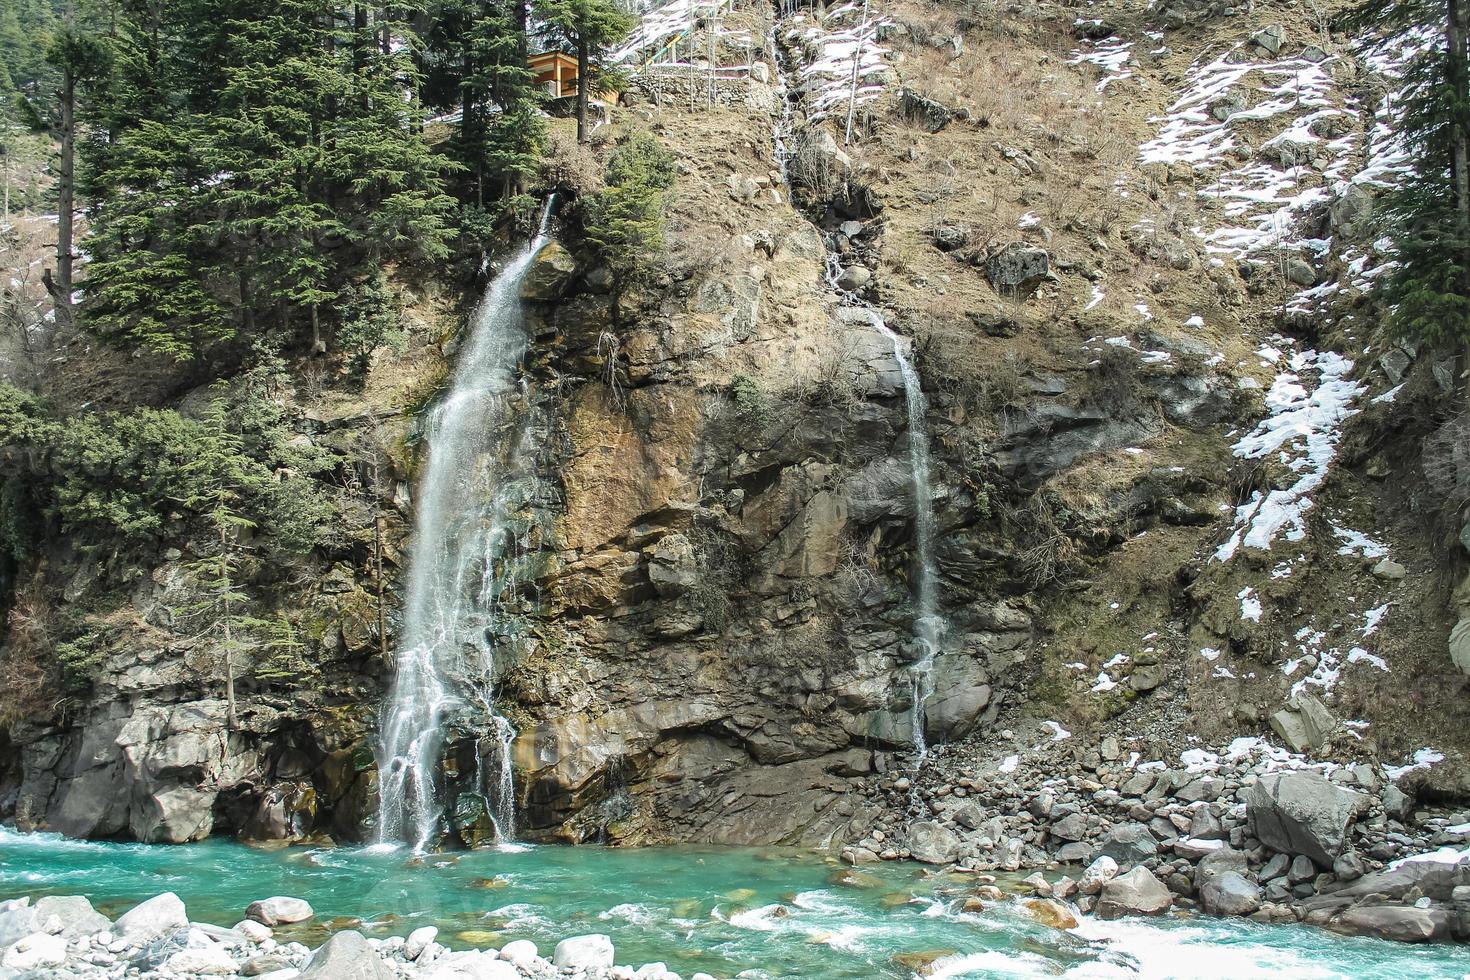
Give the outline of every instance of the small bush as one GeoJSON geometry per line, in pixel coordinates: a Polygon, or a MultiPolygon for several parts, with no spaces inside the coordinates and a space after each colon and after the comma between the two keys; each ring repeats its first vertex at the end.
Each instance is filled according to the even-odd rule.
{"type": "Polygon", "coordinates": [[[739,417],[744,421],[758,428],[762,428],[776,421],[777,415],[769,397],[754,379],[742,373],[734,375],[729,385],[729,393],[739,417]]]}

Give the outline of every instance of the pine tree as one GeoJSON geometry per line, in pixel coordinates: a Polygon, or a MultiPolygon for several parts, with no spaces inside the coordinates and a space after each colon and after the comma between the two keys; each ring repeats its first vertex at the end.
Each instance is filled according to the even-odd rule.
{"type": "Polygon", "coordinates": [[[663,221],[667,190],[673,186],[675,174],[674,161],[651,134],[639,132],[623,140],[610,156],[604,187],[587,202],[584,223],[585,234],[612,271],[620,287],[635,281],[646,273],[663,248],[663,221]]]}
{"type": "Polygon", "coordinates": [[[314,0],[155,0],[119,30],[119,66],[109,79],[110,99],[98,116],[109,137],[91,148],[92,186],[100,198],[87,316],[98,332],[183,358],[273,329],[293,338],[308,326],[313,350],[324,350],[325,325],[345,285],[391,257],[420,260],[447,256],[452,200],[442,191],[445,162],[427,147],[415,95],[420,81],[410,53],[391,41],[412,34],[400,15],[314,0]]]}
{"type": "Polygon", "coordinates": [[[505,199],[518,193],[525,179],[535,170],[544,141],[545,125],[537,109],[541,98],[527,64],[526,5],[522,0],[441,0],[430,7],[421,60],[424,67],[426,103],[443,112],[458,110],[460,118],[451,148],[468,170],[468,199],[479,209],[487,206],[489,186],[497,183],[505,199]]]}
{"type": "Polygon", "coordinates": [[[72,321],[75,205],[75,170],[79,88],[106,73],[108,50],[94,38],[73,26],[69,26],[54,37],[46,51],[46,60],[58,74],[55,122],[51,125],[60,144],[60,162],[57,182],[58,226],[56,253],[57,269],[54,281],[48,274],[44,280],[51,295],[61,321],[68,324],[72,321]]]}
{"type": "Polygon", "coordinates": [[[1390,40],[1407,30],[1428,27],[1440,37],[1439,43],[1428,47],[1406,66],[1399,102],[1398,134],[1413,152],[1414,168],[1382,199],[1377,216],[1395,248],[1395,265],[1382,282],[1382,297],[1388,305],[1388,325],[1399,335],[1459,349],[1463,368],[1470,369],[1470,69],[1470,50],[1467,46],[1467,19],[1470,15],[1470,0],[1392,0],[1355,10],[1347,22],[1351,26],[1368,27],[1390,40]]]}
{"type": "Polygon", "coordinates": [[[183,504],[202,511],[213,537],[213,550],[186,565],[194,578],[199,599],[183,611],[186,618],[201,625],[197,637],[210,643],[223,668],[229,731],[238,728],[235,693],[236,669],[243,658],[259,644],[259,635],[269,624],[249,614],[250,597],[243,587],[246,553],[240,539],[254,531],[257,525],[242,511],[242,485],[249,485],[249,472],[240,465],[245,453],[242,438],[231,428],[229,407],[222,397],[213,400],[203,422],[210,438],[200,453],[187,466],[194,488],[183,504]]]}
{"type": "Polygon", "coordinates": [[[610,66],[606,60],[609,49],[627,37],[636,21],[613,0],[539,0],[537,12],[553,36],[576,51],[578,65],[576,110],[578,143],[585,142],[588,135],[587,118],[589,95],[594,70],[605,77],[610,66]]]}

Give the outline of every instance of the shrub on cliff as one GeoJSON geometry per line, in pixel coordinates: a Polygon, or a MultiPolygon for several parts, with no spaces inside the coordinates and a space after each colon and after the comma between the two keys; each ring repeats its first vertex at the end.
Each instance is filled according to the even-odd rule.
{"type": "Polygon", "coordinates": [[[674,185],[674,158],[648,133],[637,133],[621,141],[610,157],[603,189],[588,200],[584,214],[584,233],[622,287],[645,276],[663,249],[664,215],[667,191],[674,185]]]}
{"type": "Polygon", "coordinates": [[[281,409],[270,396],[269,365],[246,374],[231,392],[227,421],[193,418],[169,409],[142,408],[125,411],[85,413],[63,423],[41,402],[9,386],[0,385],[0,457],[9,462],[0,501],[0,527],[6,536],[0,547],[13,560],[21,560],[48,534],[68,535],[84,550],[119,553],[149,543],[182,539],[199,528],[206,509],[199,505],[202,487],[225,481],[239,497],[241,510],[262,529],[261,551],[279,559],[311,550],[329,513],[323,488],[310,476],[326,467],[328,459],[316,450],[295,445],[281,409]],[[221,425],[227,425],[228,441],[222,441],[221,425]]]}

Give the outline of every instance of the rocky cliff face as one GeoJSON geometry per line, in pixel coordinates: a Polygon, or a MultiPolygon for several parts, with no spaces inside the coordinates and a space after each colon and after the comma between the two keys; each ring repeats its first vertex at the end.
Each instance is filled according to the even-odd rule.
{"type": "MultiPolygon", "coordinates": [[[[1363,237],[1375,187],[1396,166],[1375,120],[1393,66],[1363,59],[1296,9],[1114,6],[1087,16],[1043,5],[980,22],[966,10],[895,3],[786,14],[742,1],[693,31],[721,72],[654,70],[635,86],[607,132],[650,129],[681,161],[668,219],[669,248],[648,284],[618,293],[570,228],[541,257],[524,293],[535,323],[526,404],[549,420],[535,459],[545,493],[525,498],[523,622],[499,685],[500,709],[519,729],[514,751],[523,833],[554,840],[820,842],[862,837],[878,811],[927,805],[872,791],[914,746],[913,504],[907,460],[909,421],[893,346],[878,322],[911,339],[928,398],[944,637],[922,723],[948,765],[1016,753],[1066,730],[1080,766],[1105,733],[1148,760],[1239,734],[1268,735],[1296,752],[1397,762],[1427,744],[1445,758],[1424,773],[1424,794],[1463,795],[1464,679],[1448,652],[1456,537],[1427,530],[1443,495],[1417,478],[1443,459],[1444,365],[1373,338],[1371,272],[1383,259],[1363,237]],[[846,111],[857,37],[858,106],[846,111]]],[[[378,357],[361,397],[301,382],[290,395],[302,431],[368,488],[314,578],[275,597],[304,616],[315,677],[247,684],[240,730],[225,734],[216,683],[165,615],[180,556],[164,555],[124,586],[55,555],[37,587],[49,602],[112,609],[106,662],[91,690],[54,717],[17,719],[0,745],[5,805],[21,824],[83,835],[181,841],[219,830],[266,837],[361,836],[376,790],[369,743],[385,681],[413,484],[413,411],[453,350],[444,303],[417,296],[410,352],[378,357]],[[376,636],[380,593],[390,636],[376,636]]],[[[474,732],[450,747],[448,783],[476,762],[474,732]]],[[[454,829],[468,843],[483,831],[471,807],[454,829]]],[[[570,197],[595,183],[561,170],[570,197]]]]}

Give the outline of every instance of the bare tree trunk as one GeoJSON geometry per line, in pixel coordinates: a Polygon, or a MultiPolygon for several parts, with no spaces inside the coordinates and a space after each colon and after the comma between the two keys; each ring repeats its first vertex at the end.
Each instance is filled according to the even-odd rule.
{"type": "Polygon", "coordinates": [[[58,313],[58,323],[72,323],[73,267],[73,233],[75,176],[75,108],[76,78],[69,64],[63,71],[60,105],[61,116],[60,137],[61,145],[58,192],[57,276],[53,297],[58,313]]]}
{"type": "MultiPolygon", "coordinates": [[[[222,602],[224,650],[227,711],[227,729],[232,732],[238,728],[236,710],[230,598],[230,591],[234,583],[227,581],[222,602]]],[[[221,526],[220,531],[221,555],[225,554],[224,549],[228,548],[227,531],[221,526]]]]}
{"type": "Polygon", "coordinates": [[[576,116],[577,120],[577,141],[585,144],[587,136],[587,126],[588,96],[590,84],[589,71],[589,53],[587,43],[579,41],[577,48],[578,67],[576,116]]]}

